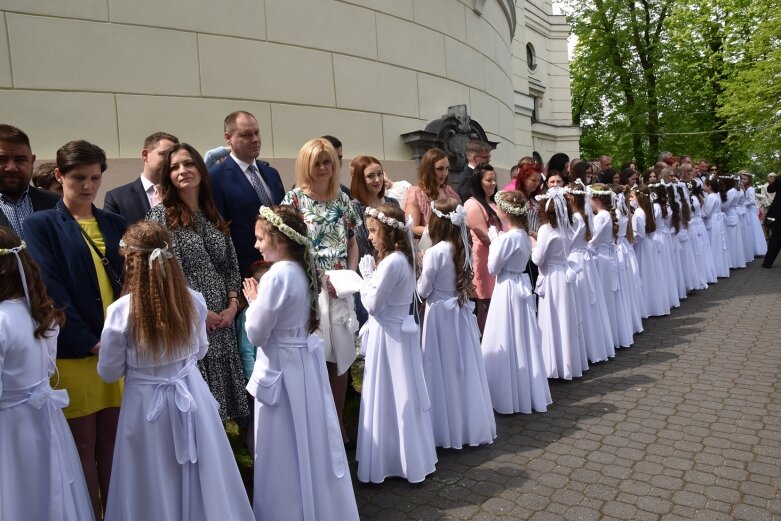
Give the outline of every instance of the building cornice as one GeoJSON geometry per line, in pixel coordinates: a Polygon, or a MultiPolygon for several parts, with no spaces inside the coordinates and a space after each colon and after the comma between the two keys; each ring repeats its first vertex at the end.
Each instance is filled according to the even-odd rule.
{"type": "MultiPolygon", "coordinates": [[[[513,0],[497,0],[507,21],[509,26],[510,38],[512,40],[514,36],[517,22],[517,16],[515,4],[513,0]]],[[[473,11],[481,17],[487,0],[474,0],[473,7],[473,11]]]]}

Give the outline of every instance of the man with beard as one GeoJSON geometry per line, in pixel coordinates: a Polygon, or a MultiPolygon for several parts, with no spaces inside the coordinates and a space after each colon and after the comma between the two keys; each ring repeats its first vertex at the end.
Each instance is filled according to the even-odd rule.
{"type": "Polygon", "coordinates": [[[28,136],[21,130],[13,126],[5,124],[0,124],[0,225],[11,227],[20,238],[24,239],[22,225],[25,219],[34,212],[53,208],[59,198],[56,194],[30,186],[35,158],[32,153],[28,136]]]}

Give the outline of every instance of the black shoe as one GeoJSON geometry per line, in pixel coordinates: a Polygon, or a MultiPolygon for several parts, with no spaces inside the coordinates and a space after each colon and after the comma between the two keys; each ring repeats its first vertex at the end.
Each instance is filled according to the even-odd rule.
{"type": "Polygon", "coordinates": [[[769,265],[761,264],[761,267],[769,269],[772,268],[772,265],[769,265]]]}

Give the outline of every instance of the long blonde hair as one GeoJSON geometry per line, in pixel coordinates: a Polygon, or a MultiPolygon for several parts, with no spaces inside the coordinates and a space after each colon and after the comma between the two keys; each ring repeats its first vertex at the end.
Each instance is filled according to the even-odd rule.
{"type": "Polygon", "coordinates": [[[172,243],[168,231],[158,222],[141,221],[128,228],[120,244],[120,253],[125,256],[125,281],[122,294],[130,294],[130,336],[137,347],[140,359],[177,360],[186,354],[200,320],[192,300],[185,277],[177,259],[170,250],[172,243]]]}

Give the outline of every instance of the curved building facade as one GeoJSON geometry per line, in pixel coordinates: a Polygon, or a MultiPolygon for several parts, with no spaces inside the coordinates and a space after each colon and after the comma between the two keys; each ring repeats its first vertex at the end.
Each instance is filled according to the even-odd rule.
{"type": "Polygon", "coordinates": [[[227,113],[241,108],[257,115],[263,136],[262,158],[284,165],[307,139],[324,134],[336,135],[344,142],[346,158],[365,153],[393,162],[404,178],[415,169],[409,149],[400,136],[444,115],[451,105],[466,105],[470,117],[479,122],[490,140],[499,142],[493,154],[493,164],[506,170],[520,157],[537,149],[545,159],[558,150],[577,156],[579,129],[572,126],[566,39],[570,30],[562,16],[552,16],[550,3],[544,0],[237,0],[114,0],[42,1],[3,0],[0,21],[0,121],[19,126],[29,134],[39,158],[53,157],[57,148],[70,139],[84,138],[102,146],[111,158],[138,158],[144,136],[159,130],[169,131],[203,151],[222,144],[222,120],[227,113]]]}

